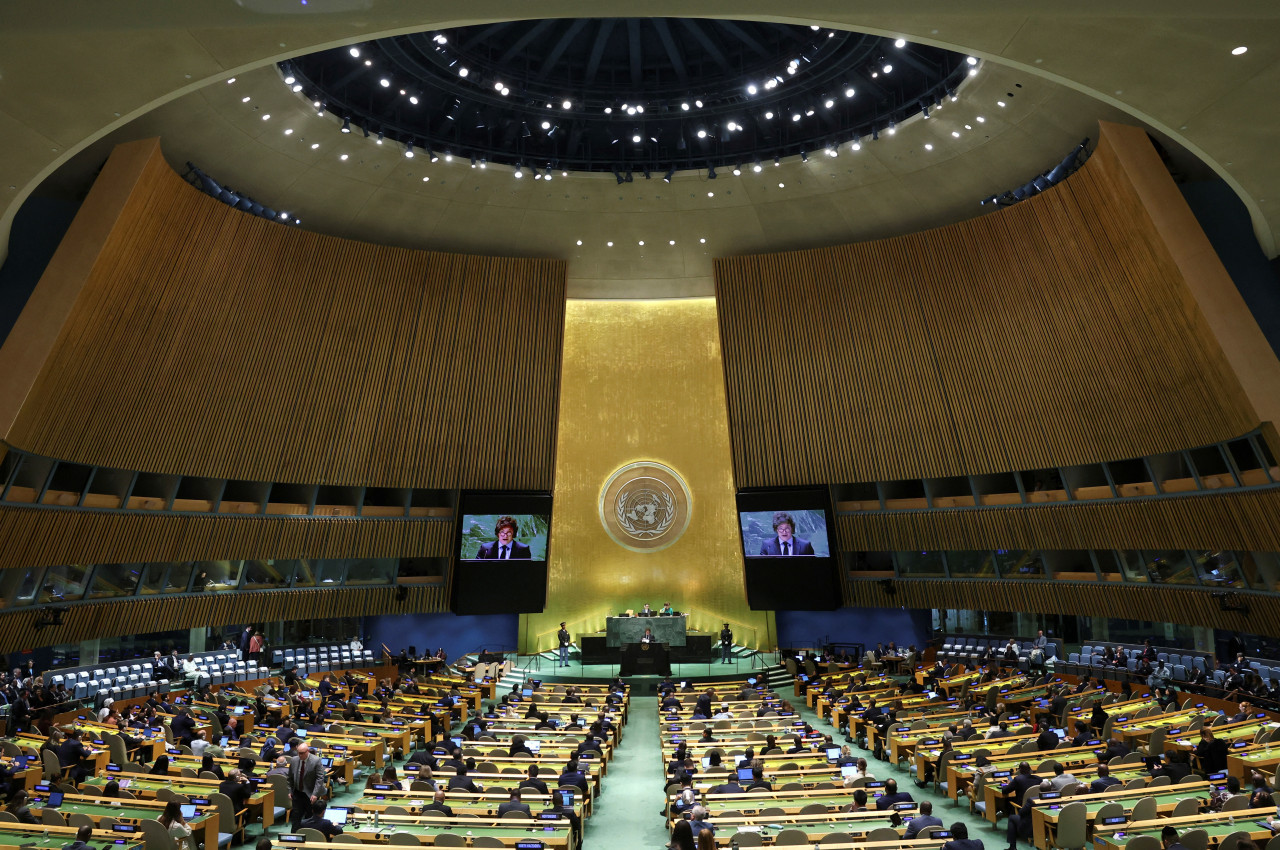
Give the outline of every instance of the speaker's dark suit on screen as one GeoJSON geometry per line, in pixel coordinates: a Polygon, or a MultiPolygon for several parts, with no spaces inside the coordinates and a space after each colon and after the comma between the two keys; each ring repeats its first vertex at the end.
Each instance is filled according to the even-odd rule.
{"type": "MultiPolygon", "coordinates": [[[[803,556],[814,556],[815,552],[809,541],[793,536],[790,542],[792,555],[803,556]]],[[[761,543],[759,556],[779,556],[783,554],[780,541],[776,536],[761,543]]]]}
{"type": "MultiPolygon", "coordinates": [[[[474,558],[478,559],[498,559],[500,554],[500,545],[498,541],[482,544],[474,558]]],[[[528,545],[512,540],[511,549],[508,559],[531,559],[531,551],[528,545]]]]}

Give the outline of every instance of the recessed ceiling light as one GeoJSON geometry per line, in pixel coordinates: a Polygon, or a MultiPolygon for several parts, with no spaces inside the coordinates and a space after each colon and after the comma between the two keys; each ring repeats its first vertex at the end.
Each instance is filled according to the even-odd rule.
{"type": "Polygon", "coordinates": [[[976,119],[979,123],[985,123],[985,118],[982,116],[977,116],[976,119]]]}
{"type": "Polygon", "coordinates": [[[708,198],[713,198],[714,196],[714,192],[708,192],[707,194],[708,198]]]}
{"type": "Polygon", "coordinates": [[[572,104],[571,101],[566,99],[561,104],[562,108],[567,110],[571,108],[572,104]]]}
{"type": "Polygon", "coordinates": [[[641,136],[638,134],[634,134],[632,137],[632,141],[637,144],[641,142],[641,136]]]}
{"type": "Polygon", "coordinates": [[[675,241],[676,240],[669,240],[669,245],[673,246],[676,244],[675,241]]]}
{"type": "Polygon", "coordinates": [[[613,110],[612,111],[612,107],[605,107],[603,111],[606,114],[611,114],[613,110]]]}
{"type": "Polygon", "coordinates": [[[360,51],[358,47],[353,46],[349,50],[350,55],[354,58],[358,58],[360,55],[360,51]]]}
{"type": "Polygon", "coordinates": [[[340,155],[340,157],[339,157],[341,161],[347,161],[349,157],[349,155],[345,153],[340,155]]]}
{"type": "Polygon", "coordinates": [[[1238,46],[1231,51],[1232,55],[1236,55],[1237,56],[1242,55],[1247,52],[1248,49],[1247,46],[1238,46]]]}
{"type": "Polygon", "coordinates": [[[828,99],[824,102],[824,106],[829,109],[834,106],[834,100],[828,99]]]}
{"type": "Polygon", "coordinates": [[[960,138],[960,133],[956,131],[952,131],[951,135],[956,138],[960,138]]]}
{"type": "Polygon", "coordinates": [[[768,120],[772,120],[774,117],[774,113],[771,111],[767,111],[763,116],[768,120]]]}
{"type": "Polygon", "coordinates": [[[929,143],[925,143],[924,147],[926,151],[932,151],[933,149],[933,145],[929,143]]]}
{"type": "Polygon", "coordinates": [[[366,59],[364,64],[367,66],[371,67],[372,65],[372,61],[368,59],[366,59]]]}
{"type": "Polygon", "coordinates": [[[700,243],[704,244],[706,243],[706,239],[704,238],[700,238],[700,243]]]}
{"type": "Polygon", "coordinates": [[[541,124],[541,128],[544,130],[549,130],[551,126],[550,121],[543,121],[541,124]]]}
{"type": "Polygon", "coordinates": [[[613,247],[614,243],[612,241],[608,241],[607,243],[607,247],[613,247]]]}
{"type": "Polygon", "coordinates": [[[495,91],[501,91],[504,86],[501,82],[495,82],[494,87],[495,91]]]}
{"type": "Polygon", "coordinates": [[[778,188],[785,188],[785,183],[780,182],[778,185],[778,188]]]}
{"type": "Polygon", "coordinates": [[[459,68],[458,72],[459,76],[464,78],[469,75],[469,69],[465,66],[459,68]]]}
{"type": "Polygon", "coordinates": [[[319,143],[314,143],[311,145],[311,149],[314,150],[319,148],[319,143]]]}
{"type": "Polygon", "coordinates": [[[390,81],[386,78],[382,78],[380,81],[380,85],[385,88],[390,86],[390,81]]]}
{"type": "Polygon", "coordinates": [[[888,74],[892,72],[893,68],[892,64],[886,63],[882,69],[883,73],[888,74]]]}
{"type": "Polygon", "coordinates": [[[271,116],[270,115],[269,113],[266,113],[261,116],[263,121],[269,120],[271,116]]]}
{"type": "Polygon", "coordinates": [[[505,96],[509,95],[509,88],[508,88],[504,86],[501,90],[501,95],[505,96]]]}
{"type": "Polygon", "coordinates": [[[972,125],[968,124],[965,124],[964,127],[967,130],[973,130],[972,125]]]}
{"type": "Polygon", "coordinates": [[[644,246],[644,244],[645,244],[643,240],[639,240],[638,245],[640,246],[644,246]]]}
{"type": "Polygon", "coordinates": [[[997,101],[997,105],[1002,108],[1006,107],[1006,103],[1003,101],[997,101]]]}
{"type": "Polygon", "coordinates": [[[232,77],[227,80],[227,84],[232,84],[236,82],[236,78],[232,77]]]}
{"type": "Polygon", "coordinates": [[[288,128],[284,130],[284,135],[291,135],[294,131],[290,128],[288,128]]]}
{"type": "Polygon", "coordinates": [[[906,46],[906,42],[905,39],[900,38],[895,41],[894,46],[897,48],[902,48],[906,46]]]}
{"type": "Polygon", "coordinates": [[[416,105],[419,103],[419,99],[415,96],[411,96],[410,95],[409,100],[411,104],[416,105]]]}
{"type": "Polygon", "coordinates": [[[246,96],[242,98],[242,103],[247,103],[251,100],[250,96],[246,96]]]}
{"type": "Polygon", "coordinates": [[[853,87],[845,88],[845,97],[852,98],[855,94],[855,90],[853,87]]]}
{"type": "Polygon", "coordinates": [[[702,108],[704,103],[700,100],[696,100],[695,99],[694,104],[697,108],[702,108]]]}
{"type": "Polygon", "coordinates": [[[971,66],[975,66],[978,62],[977,57],[969,56],[965,58],[967,63],[971,66]]]}
{"type": "Polygon", "coordinates": [[[690,104],[686,102],[682,102],[681,107],[682,111],[688,111],[690,108],[690,104]]]}
{"type": "Polygon", "coordinates": [[[696,134],[699,139],[706,138],[707,134],[706,129],[699,129],[696,134]]]}

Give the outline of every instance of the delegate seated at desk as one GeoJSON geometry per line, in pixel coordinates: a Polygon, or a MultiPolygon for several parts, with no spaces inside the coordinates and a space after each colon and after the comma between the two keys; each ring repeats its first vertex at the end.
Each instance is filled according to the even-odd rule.
{"type": "Polygon", "coordinates": [[[653,616],[653,612],[651,609],[650,605],[646,602],[637,616],[645,617],[649,617],[653,616]]]}
{"type": "Polygon", "coordinates": [[[663,608],[659,612],[659,616],[672,616],[676,613],[669,602],[664,604],[663,608]]]}

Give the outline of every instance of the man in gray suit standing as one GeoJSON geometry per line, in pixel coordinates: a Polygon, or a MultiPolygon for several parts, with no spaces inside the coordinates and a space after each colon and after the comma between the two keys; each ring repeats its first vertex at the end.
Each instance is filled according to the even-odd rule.
{"type": "Polygon", "coordinates": [[[325,772],[320,757],[311,754],[308,743],[302,743],[296,747],[296,756],[290,759],[288,778],[292,798],[291,821],[291,829],[296,833],[302,821],[312,817],[312,805],[323,794],[325,786],[325,772]]]}

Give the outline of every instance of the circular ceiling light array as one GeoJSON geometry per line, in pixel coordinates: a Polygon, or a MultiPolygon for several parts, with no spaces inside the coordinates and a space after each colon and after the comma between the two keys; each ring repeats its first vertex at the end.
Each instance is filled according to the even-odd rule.
{"type": "Polygon", "coordinates": [[[560,171],[694,170],[833,147],[877,133],[940,104],[979,66],[976,58],[882,36],[761,22],[647,18],[522,21],[392,37],[290,59],[279,66],[285,84],[312,102],[319,114],[331,113],[366,136],[388,137],[401,144],[454,148],[468,156],[513,166],[532,159],[560,171]]]}

